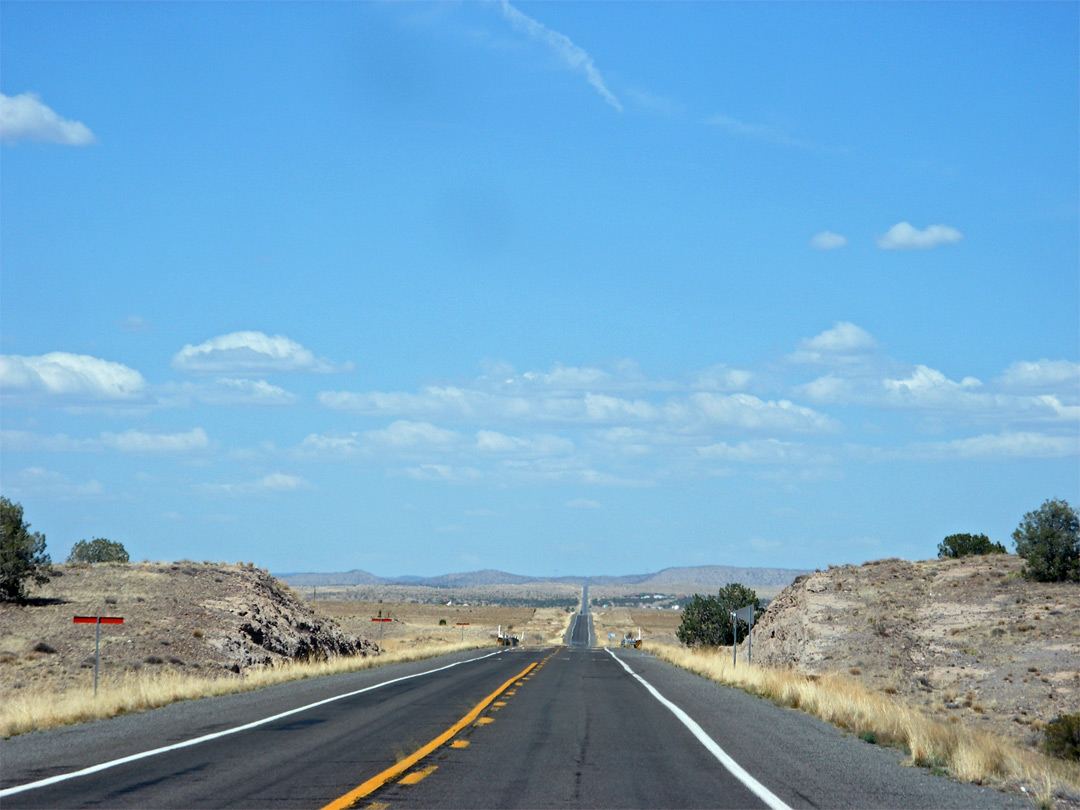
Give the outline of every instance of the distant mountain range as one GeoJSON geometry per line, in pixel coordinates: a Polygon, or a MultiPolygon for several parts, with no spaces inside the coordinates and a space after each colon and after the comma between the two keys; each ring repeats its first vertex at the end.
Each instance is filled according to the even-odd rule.
{"type": "Polygon", "coordinates": [[[561,583],[583,585],[647,586],[651,589],[665,585],[698,585],[715,589],[734,581],[750,586],[786,586],[797,576],[811,572],[797,569],[719,566],[695,566],[691,567],[671,567],[653,573],[616,576],[593,576],[533,577],[489,569],[430,577],[407,576],[381,577],[359,569],[337,573],[288,573],[275,575],[291,586],[405,585],[438,588],[457,588],[493,585],[516,585],[532,583],[561,583]]]}

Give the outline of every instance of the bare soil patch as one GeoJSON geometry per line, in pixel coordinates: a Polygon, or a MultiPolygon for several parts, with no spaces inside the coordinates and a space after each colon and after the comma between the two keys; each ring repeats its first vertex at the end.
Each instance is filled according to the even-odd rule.
{"type": "Polygon", "coordinates": [[[58,694],[93,684],[95,624],[74,624],[74,616],[121,616],[123,625],[101,625],[101,679],[111,679],[135,672],[161,672],[169,670],[210,677],[234,677],[247,668],[290,660],[376,653],[376,648],[360,634],[343,631],[335,622],[300,602],[292,591],[262,569],[238,565],[181,562],[161,563],[72,565],[56,566],[50,582],[35,589],[28,605],[0,603],[0,702],[23,689],[58,694]]]}

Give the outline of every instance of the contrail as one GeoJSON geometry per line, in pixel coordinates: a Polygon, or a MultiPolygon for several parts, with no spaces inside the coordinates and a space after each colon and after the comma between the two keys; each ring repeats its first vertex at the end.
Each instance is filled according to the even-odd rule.
{"type": "Polygon", "coordinates": [[[501,0],[502,13],[514,28],[525,33],[531,38],[546,45],[555,52],[569,69],[583,71],[588,81],[612,107],[621,112],[623,108],[619,101],[608,89],[588,53],[576,45],[565,35],[549,29],[541,23],[527,16],[514,7],[506,0],[501,0]]]}

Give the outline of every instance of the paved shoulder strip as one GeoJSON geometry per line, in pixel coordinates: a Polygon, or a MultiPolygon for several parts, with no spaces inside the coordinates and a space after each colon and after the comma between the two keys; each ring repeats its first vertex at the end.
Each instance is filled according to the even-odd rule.
{"type": "Polygon", "coordinates": [[[0,798],[94,773],[131,762],[202,743],[261,726],[310,709],[377,689],[396,683],[432,674],[501,654],[502,650],[485,655],[449,664],[441,667],[388,680],[364,688],[328,698],[284,712],[239,726],[170,745],[138,753],[71,772],[57,775],[38,781],[0,790],[0,798]]]}
{"type": "Polygon", "coordinates": [[[726,769],[773,810],[791,810],[791,808],[754,778],[733,759],[702,729],[700,725],[675,704],[667,699],[647,681],[635,672],[609,648],[605,648],[609,655],[623,667],[628,673],[642,684],[656,699],[673,713],[726,769]]]}

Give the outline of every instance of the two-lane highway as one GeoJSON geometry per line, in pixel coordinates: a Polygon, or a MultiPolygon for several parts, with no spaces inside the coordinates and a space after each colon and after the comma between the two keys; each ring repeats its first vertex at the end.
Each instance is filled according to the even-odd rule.
{"type": "MultiPolygon", "coordinates": [[[[590,647],[587,641],[561,647],[503,649],[290,684],[245,695],[179,704],[153,712],[0,741],[2,807],[281,808],[507,807],[746,808],[1028,808],[1027,801],[986,788],[958,784],[917,769],[900,767],[901,753],[862,741],[802,714],[678,670],[639,651],[590,647]],[[129,755],[136,757],[104,769],[19,792],[11,789],[129,755]],[[163,745],[176,746],[147,757],[138,754],[163,745]]],[[[589,628],[586,598],[576,626],[589,628]]]]}
{"type": "Polygon", "coordinates": [[[568,645],[590,647],[595,643],[595,638],[588,594],[588,586],[583,586],[581,607],[578,613],[574,614],[564,637],[564,642],[568,645]]]}

